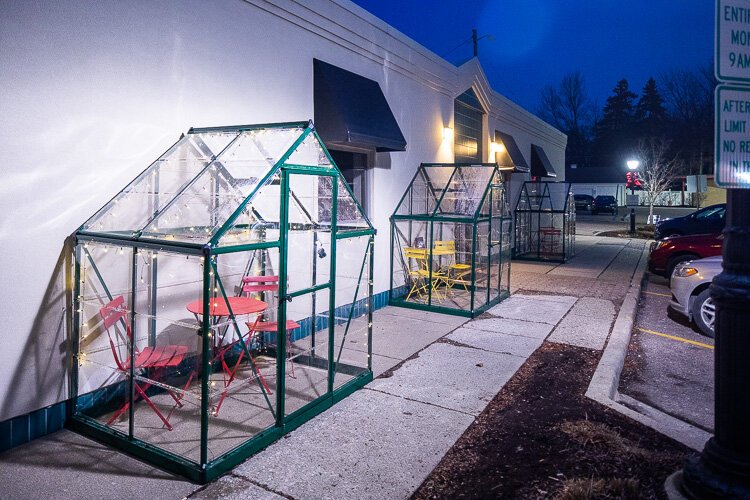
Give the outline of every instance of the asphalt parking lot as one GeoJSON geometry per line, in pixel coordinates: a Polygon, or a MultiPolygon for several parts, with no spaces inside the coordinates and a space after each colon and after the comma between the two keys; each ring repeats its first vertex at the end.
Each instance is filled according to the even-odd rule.
{"type": "Polygon", "coordinates": [[[630,348],[621,381],[620,392],[682,420],[711,432],[714,424],[713,377],[713,339],[705,336],[685,318],[668,309],[671,295],[667,279],[649,274],[648,281],[643,289],[632,335],[630,348]]]}

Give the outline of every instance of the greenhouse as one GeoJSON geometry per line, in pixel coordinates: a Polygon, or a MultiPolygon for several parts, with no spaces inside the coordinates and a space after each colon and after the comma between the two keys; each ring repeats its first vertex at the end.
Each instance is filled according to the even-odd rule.
{"type": "Polygon", "coordinates": [[[371,380],[373,228],[310,122],[266,125],[191,129],[77,231],[75,253],[74,372],[71,387],[73,428],[196,481],[206,483],[371,380]]]}
{"type": "Polygon", "coordinates": [[[421,164],[391,218],[391,275],[389,303],[393,305],[473,317],[496,304],[509,295],[511,222],[501,170],[497,164],[421,164]]]}
{"type": "Polygon", "coordinates": [[[560,182],[532,182],[523,184],[515,210],[514,231],[514,258],[519,259],[564,262],[575,255],[575,205],[570,183],[560,182]]]}

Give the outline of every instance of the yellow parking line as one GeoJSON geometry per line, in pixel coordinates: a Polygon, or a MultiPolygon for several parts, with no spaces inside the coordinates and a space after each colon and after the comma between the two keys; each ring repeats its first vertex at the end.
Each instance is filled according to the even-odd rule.
{"type": "Polygon", "coordinates": [[[671,298],[671,295],[667,294],[660,293],[647,291],[642,292],[644,293],[659,296],[667,297],[671,298]]]}
{"type": "Polygon", "coordinates": [[[663,333],[650,330],[638,327],[638,330],[648,333],[664,337],[670,339],[709,349],[714,349],[714,346],[700,342],[695,341],[676,336],[670,335],[663,333]]]}

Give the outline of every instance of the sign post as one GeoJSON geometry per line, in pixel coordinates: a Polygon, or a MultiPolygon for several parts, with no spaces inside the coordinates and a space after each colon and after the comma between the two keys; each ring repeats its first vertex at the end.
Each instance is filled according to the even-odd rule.
{"type": "Polygon", "coordinates": [[[747,125],[750,120],[750,0],[716,0],[716,50],[715,71],[718,79],[732,84],[718,86],[716,92],[716,122],[715,177],[717,184],[727,188],[727,211],[723,250],[722,272],[714,278],[710,287],[712,300],[716,309],[714,326],[715,338],[714,364],[715,368],[715,434],[706,444],[701,454],[688,459],[681,473],[674,478],[682,493],[689,498],[750,498],[750,432],[746,429],[750,418],[750,292],[750,175],[750,132],[747,125]]]}
{"type": "MultiPolygon", "coordinates": [[[[715,181],[718,186],[726,188],[750,188],[750,87],[735,85],[718,85],[715,91],[715,181]]],[[[747,34],[750,36],[750,26],[747,34]]]]}

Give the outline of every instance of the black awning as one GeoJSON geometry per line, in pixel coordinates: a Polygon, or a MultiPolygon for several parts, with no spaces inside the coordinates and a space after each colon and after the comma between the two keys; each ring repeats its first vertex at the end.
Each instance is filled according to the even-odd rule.
{"type": "Polygon", "coordinates": [[[338,144],[367,147],[375,147],[376,151],[406,151],[406,141],[378,83],[374,81],[319,60],[314,60],[314,124],[324,143],[333,145],[338,144]]]}
{"type": "Polygon", "coordinates": [[[556,178],[557,175],[548,158],[542,147],[531,143],[531,175],[534,177],[549,177],[556,178]]]}
{"type": "Polygon", "coordinates": [[[495,133],[496,141],[499,140],[503,143],[505,150],[499,154],[498,164],[502,166],[510,164],[514,166],[514,172],[529,172],[529,167],[524,158],[517,144],[511,135],[496,130],[495,133]]]}

